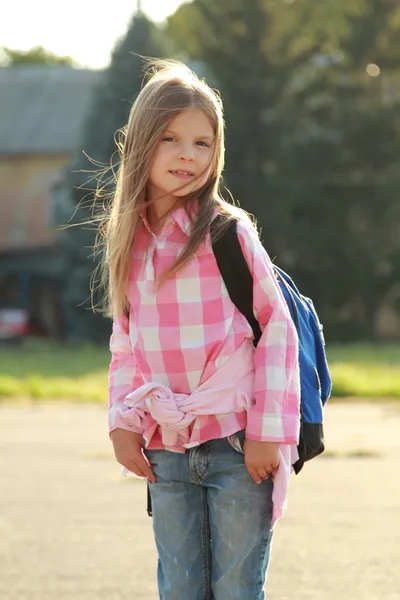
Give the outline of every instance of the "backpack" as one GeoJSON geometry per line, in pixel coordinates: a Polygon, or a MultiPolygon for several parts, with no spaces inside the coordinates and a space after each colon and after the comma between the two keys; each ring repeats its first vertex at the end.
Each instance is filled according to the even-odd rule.
{"type": "MultiPolygon", "coordinates": [[[[322,453],[325,449],[323,430],[323,407],[330,396],[332,384],[325,352],[325,344],[321,326],[312,301],[300,293],[290,276],[277,266],[273,265],[276,278],[287,304],[299,337],[299,358],[301,397],[300,402],[300,434],[298,448],[299,458],[293,466],[295,473],[299,473],[305,462],[322,453]]],[[[213,251],[222,277],[231,300],[248,321],[254,333],[254,345],[256,346],[261,336],[261,330],[253,312],[253,278],[243,254],[237,234],[237,222],[234,218],[228,222],[219,237],[215,237],[215,228],[226,218],[219,214],[214,220],[210,227],[213,251]]]]}

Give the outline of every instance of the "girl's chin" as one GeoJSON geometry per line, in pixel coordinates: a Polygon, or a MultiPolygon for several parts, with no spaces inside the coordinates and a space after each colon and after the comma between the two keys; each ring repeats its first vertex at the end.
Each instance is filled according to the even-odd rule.
{"type": "Polygon", "coordinates": [[[174,196],[179,198],[180,197],[184,196],[194,191],[195,191],[196,188],[197,187],[192,184],[191,186],[190,184],[186,186],[181,188],[178,190],[174,190],[171,192],[174,196]]]}

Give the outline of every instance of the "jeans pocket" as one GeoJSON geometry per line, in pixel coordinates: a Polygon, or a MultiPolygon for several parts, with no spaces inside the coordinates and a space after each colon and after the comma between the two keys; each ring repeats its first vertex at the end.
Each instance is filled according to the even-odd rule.
{"type": "Polygon", "coordinates": [[[245,432],[246,431],[242,430],[231,435],[226,438],[228,442],[235,451],[241,454],[244,454],[243,445],[244,444],[245,432]]]}
{"type": "MultiPolygon", "coordinates": [[[[151,467],[159,462],[160,454],[161,453],[166,451],[160,450],[149,450],[143,446],[142,450],[145,458],[147,460],[151,467]]],[[[162,460],[162,456],[161,454],[161,458],[162,460]]]]}

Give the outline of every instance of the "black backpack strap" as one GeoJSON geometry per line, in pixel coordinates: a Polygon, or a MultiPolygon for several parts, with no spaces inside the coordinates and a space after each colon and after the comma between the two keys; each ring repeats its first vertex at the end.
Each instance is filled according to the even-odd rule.
{"type": "Polygon", "coordinates": [[[256,346],[262,334],[259,324],[254,315],[253,308],[253,278],[249,269],[240,244],[237,233],[237,221],[233,218],[225,225],[221,234],[216,237],[216,230],[226,218],[219,214],[212,223],[210,229],[213,251],[222,277],[230,297],[232,301],[237,308],[245,317],[249,323],[253,331],[254,337],[254,345],[256,346]]]}

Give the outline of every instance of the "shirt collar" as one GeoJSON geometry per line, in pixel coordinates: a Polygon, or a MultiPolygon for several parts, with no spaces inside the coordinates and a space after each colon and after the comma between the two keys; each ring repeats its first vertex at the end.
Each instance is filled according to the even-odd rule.
{"type": "Polygon", "coordinates": [[[181,229],[185,235],[189,236],[191,228],[191,222],[189,217],[184,207],[180,206],[172,213],[171,217],[178,225],[181,229]]]}
{"type": "MultiPolygon", "coordinates": [[[[169,216],[164,226],[168,223],[174,222],[178,225],[185,235],[189,236],[191,228],[191,222],[189,217],[184,207],[180,206],[173,211],[169,216]]],[[[147,230],[151,233],[151,229],[148,222],[146,212],[146,208],[140,213],[140,217],[143,223],[147,230]]]]}

